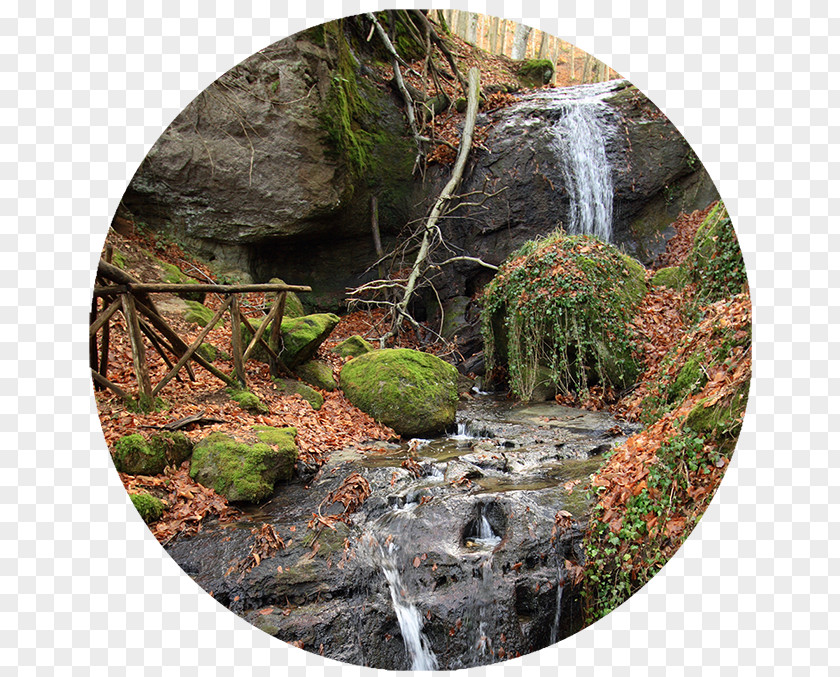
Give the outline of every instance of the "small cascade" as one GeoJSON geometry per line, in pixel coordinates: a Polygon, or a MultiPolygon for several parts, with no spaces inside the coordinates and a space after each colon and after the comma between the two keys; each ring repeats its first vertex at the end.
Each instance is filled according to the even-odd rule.
{"type": "Polygon", "coordinates": [[[462,442],[466,443],[482,439],[493,437],[492,431],[475,427],[470,421],[461,421],[456,424],[456,432],[448,435],[448,439],[452,440],[458,443],[462,442]]]}
{"type": "Polygon", "coordinates": [[[562,599],[565,581],[565,575],[563,566],[559,561],[557,566],[558,576],[556,587],[557,592],[555,613],[552,625],[550,639],[550,643],[554,644],[558,641],[562,606],[562,599]]]}
{"type": "Polygon", "coordinates": [[[392,540],[384,549],[380,544],[379,550],[382,557],[382,569],[389,586],[391,598],[403,638],[406,649],[411,659],[411,670],[437,670],[438,662],[426,636],[422,633],[423,623],[421,614],[410,600],[399,573],[395,554],[396,548],[392,540]]]}
{"type": "Polygon", "coordinates": [[[478,527],[478,537],[474,540],[479,544],[490,547],[494,547],[501,542],[501,537],[494,532],[486,516],[486,507],[482,506],[478,527]]]}

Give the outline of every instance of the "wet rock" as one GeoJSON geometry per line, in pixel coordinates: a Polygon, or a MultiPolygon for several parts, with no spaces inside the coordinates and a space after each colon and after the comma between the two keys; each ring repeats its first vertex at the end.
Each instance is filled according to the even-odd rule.
{"type": "Polygon", "coordinates": [[[341,388],[351,403],[404,436],[417,437],[439,434],[454,423],[457,400],[457,371],[451,365],[432,355],[408,349],[385,349],[371,352],[353,359],[342,367],[340,378],[341,388]]]}

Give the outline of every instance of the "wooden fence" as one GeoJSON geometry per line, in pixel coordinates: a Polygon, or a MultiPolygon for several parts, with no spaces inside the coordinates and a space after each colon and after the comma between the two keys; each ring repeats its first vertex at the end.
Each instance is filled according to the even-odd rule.
{"type": "Polygon", "coordinates": [[[244,365],[259,344],[268,352],[272,376],[289,372],[280,355],[280,328],[288,292],[309,292],[311,287],[282,284],[239,284],[235,285],[143,283],[105,260],[100,260],[93,296],[89,329],[91,374],[96,388],[107,388],[128,402],[135,401],[141,409],[147,410],[154,407],[155,398],[172,379],[181,380],[179,374],[183,368],[191,379],[196,380],[190,362],[194,362],[230,387],[247,388],[244,365]],[[222,303],[212,319],[189,345],[167,323],[152,300],[152,293],[202,292],[222,294],[222,303]],[[139,394],[135,397],[107,378],[110,337],[110,320],[119,311],[124,317],[139,394]],[[231,351],[234,367],[233,374],[226,374],[197,352],[206,337],[227,312],[231,320],[231,351]],[[241,311],[240,293],[270,292],[277,294],[267,315],[256,329],[241,311]],[[153,387],[150,378],[143,335],[169,368],[165,376],[153,387]],[[247,346],[243,348],[241,323],[247,327],[252,336],[247,346]],[[267,341],[264,335],[270,324],[271,329],[267,341]]]}

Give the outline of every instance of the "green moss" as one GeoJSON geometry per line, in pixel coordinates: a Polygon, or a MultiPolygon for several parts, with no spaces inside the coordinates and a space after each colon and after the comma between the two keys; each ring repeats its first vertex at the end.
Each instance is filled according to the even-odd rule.
{"type": "Polygon", "coordinates": [[[254,426],[253,429],[257,434],[259,441],[267,444],[282,447],[290,453],[294,452],[295,444],[295,438],[297,434],[297,429],[293,427],[278,428],[269,426],[254,426]]]}
{"type": "Polygon", "coordinates": [[[121,269],[125,269],[127,264],[126,260],[123,254],[119,250],[113,249],[111,263],[117,267],[121,269]]]}
{"type": "Polygon", "coordinates": [[[689,274],[680,266],[661,268],[652,277],[650,281],[651,285],[658,286],[664,286],[671,289],[679,290],[683,289],[690,280],[689,274]]]}
{"type": "Polygon", "coordinates": [[[550,59],[530,59],[524,61],[521,65],[518,71],[518,77],[524,86],[531,87],[539,87],[550,83],[554,73],[554,66],[550,59]]]}
{"type": "Polygon", "coordinates": [[[219,356],[219,352],[212,344],[206,343],[202,343],[199,347],[196,352],[202,357],[209,362],[214,362],[219,356]]]}
{"type": "Polygon", "coordinates": [[[702,364],[699,358],[695,356],[691,356],[684,364],[671,385],[668,390],[667,396],[668,402],[673,403],[681,401],[691,394],[697,392],[705,385],[708,380],[702,364]]]}
{"type": "Polygon", "coordinates": [[[743,258],[731,220],[722,202],[719,202],[710,212],[696,232],[688,264],[692,279],[697,285],[697,302],[702,303],[709,303],[735,295],[747,287],[747,278],[743,258]]]}
{"type": "MultiPolygon", "coordinates": [[[[293,292],[287,292],[286,297],[283,316],[292,318],[304,316],[306,313],[302,303],[297,295],[293,292]]],[[[281,278],[271,278],[268,283],[275,284],[286,284],[281,278]]],[[[275,295],[271,294],[272,298],[275,295]]]]}
{"type": "Polygon", "coordinates": [[[298,366],[295,370],[295,374],[308,384],[317,388],[328,391],[334,391],[337,387],[332,368],[328,363],[318,360],[311,360],[298,366]]]}
{"type": "Polygon", "coordinates": [[[340,376],[341,388],[351,403],[402,435],[419,436],[439,434],[454,423],[457,400],[457,370],[451,365],[430,354],[407,349],[387,349],[374,351],[350,360],[342,369],[340,376]]]}
{"type": "Polygon", "coordinates": [[[130,498],[135,508],[143,519],[147,524],[152,523],[160,519],[164,513],[165,507],[164,503],[159,499],[147,493],[141,493],[139,494],[131,494],[130,498]]]}
{"type": "Polygon", "coordinates": [[[112,452],[112,458],[118,471],[129,474],[154,475],[161,473],[167,465],[167,460],[163,449],[159,446],[152,448],[144,437],[139,432],[117,439],[112,452]]]}
{"type": "Polygon", "coordinates": [[[193,444],[189,438],[182,432],[178,431],[160,431],[151,436],[148,443],[153,454],[157,456],[162,454],[166,460],[167,465],[171,465],[178,466],[191,456],[193,448],[193,444]]]}
{"type": "Polygon", "coordinates": [[[360,336],[354,335],[341,342],[334,347],[331,352],[343,357],[356,357],[365,354],[374,350],[374,346],[360,336]]]}
{"type": "Polygon", "coordinates": [[[562,392],[582,391],[597,383],[623,389],[632,384],[640,371],[635,355],[634,337],[627,325],[646,290],[643,267],[613,247],[588,236],[567,236],[562,233],[552,233],[544,238],[526,243],[504,263],[499,272],[486,288],[482,300],[482,330],[489,370],[498,365],[507,366],[512,389],[520,399],[530,400],[547,367],[554,385],[562,392]]]}
{"type": "MultiPolygon", "coordinates": [[[[207,326],[212,320],[215,314],[212,310],[198,302],[193,300],[185,300],[188,309],[183,318],[188,322],[191,322],[203,327],[207,326]]],[[[216,326],[218,327],[221,322],[220,320],[216,326]]]]}
{"type": "Polygon", "coordinates": [[[304,383],[291,379],[273,379],[276,389],[288,395],[299,395],[309,402],[313,409],[319,410],[323,404],[324,400],[323,395],[304,383]]]}
{"type": "Polygon", "coordinates": [[[732,447],[740,432],[744,412],[746,408],[748,396],[748,383],[732,395],[709,406],[708,399],[703,399],[694,406],[687,416],[684,422],[684,427],[696,433],[721,440],[728,439],[732,441],[732,447]]]}
{"type": "Polygon", "coordinates": [[[196,445],[191,462],[190,476],[205,486],[210,487],[230,500],[257,503],[271,497],[276,482],[291,480],[298,449],[290,442],[291,433],[275,433],[269,438],[279,443],[270,445],[262,442],[251,445],[239,441],[223,433],[217,432],[207,436],[196,445]]]}
{"type": "Polygon", "coordinates": [[[254,394],[247,390],[229,391],[231,399],[238,404],[241,408],[253,413],[258,413],[265,414],[269,413],[268,407],[254,394]]]}

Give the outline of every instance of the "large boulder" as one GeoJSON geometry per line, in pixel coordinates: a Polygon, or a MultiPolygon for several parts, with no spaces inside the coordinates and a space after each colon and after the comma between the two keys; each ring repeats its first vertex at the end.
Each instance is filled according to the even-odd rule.
{"type": "Polygon", "coordinates": [[[581,392],[594,385],[619,389],[631,386],[641,367],[635,357],[635,337],[629,324],[635,310],[646,291],[644,270],[640,264],[615,248],[589,236],[569,236],[556,233],[528,243],[508,259],[485,290],[482,300],[482,324],[488,370],[495,366],[505,367],[512,390],[522,400],[540,400],[552,396],[554,387],[561,392],[581,392]]]}
{"type": "Polygon", "coordinates": [[[400,434],[409,437],[429,436],[441,433],[454,423],[457,400],[457,371],[453,366],[430,354],[407,349],[383,349],[364,354],[349,361],[341,370],[340,385],[350,402],[400,434]]]}
{"type": "Polygon", "coordinates": [[[295,444],[296,429],[260,427],[256,431],[260,441],[252,445],[221,432],[211,433],[195,446],[189,475],[203,485],[213,489],[231,501],[258,503],[271,497],[276,481],[287,481],[291,479],[297,457],[297,448],[295,444]]]}
{"type": "Polygon", "coordinates": [[[356,357],[365,354],[374,350],[374,346],[360,336],[353,335],[342,341],[332,348],[331,352],[343,357],[356,357]]]}

